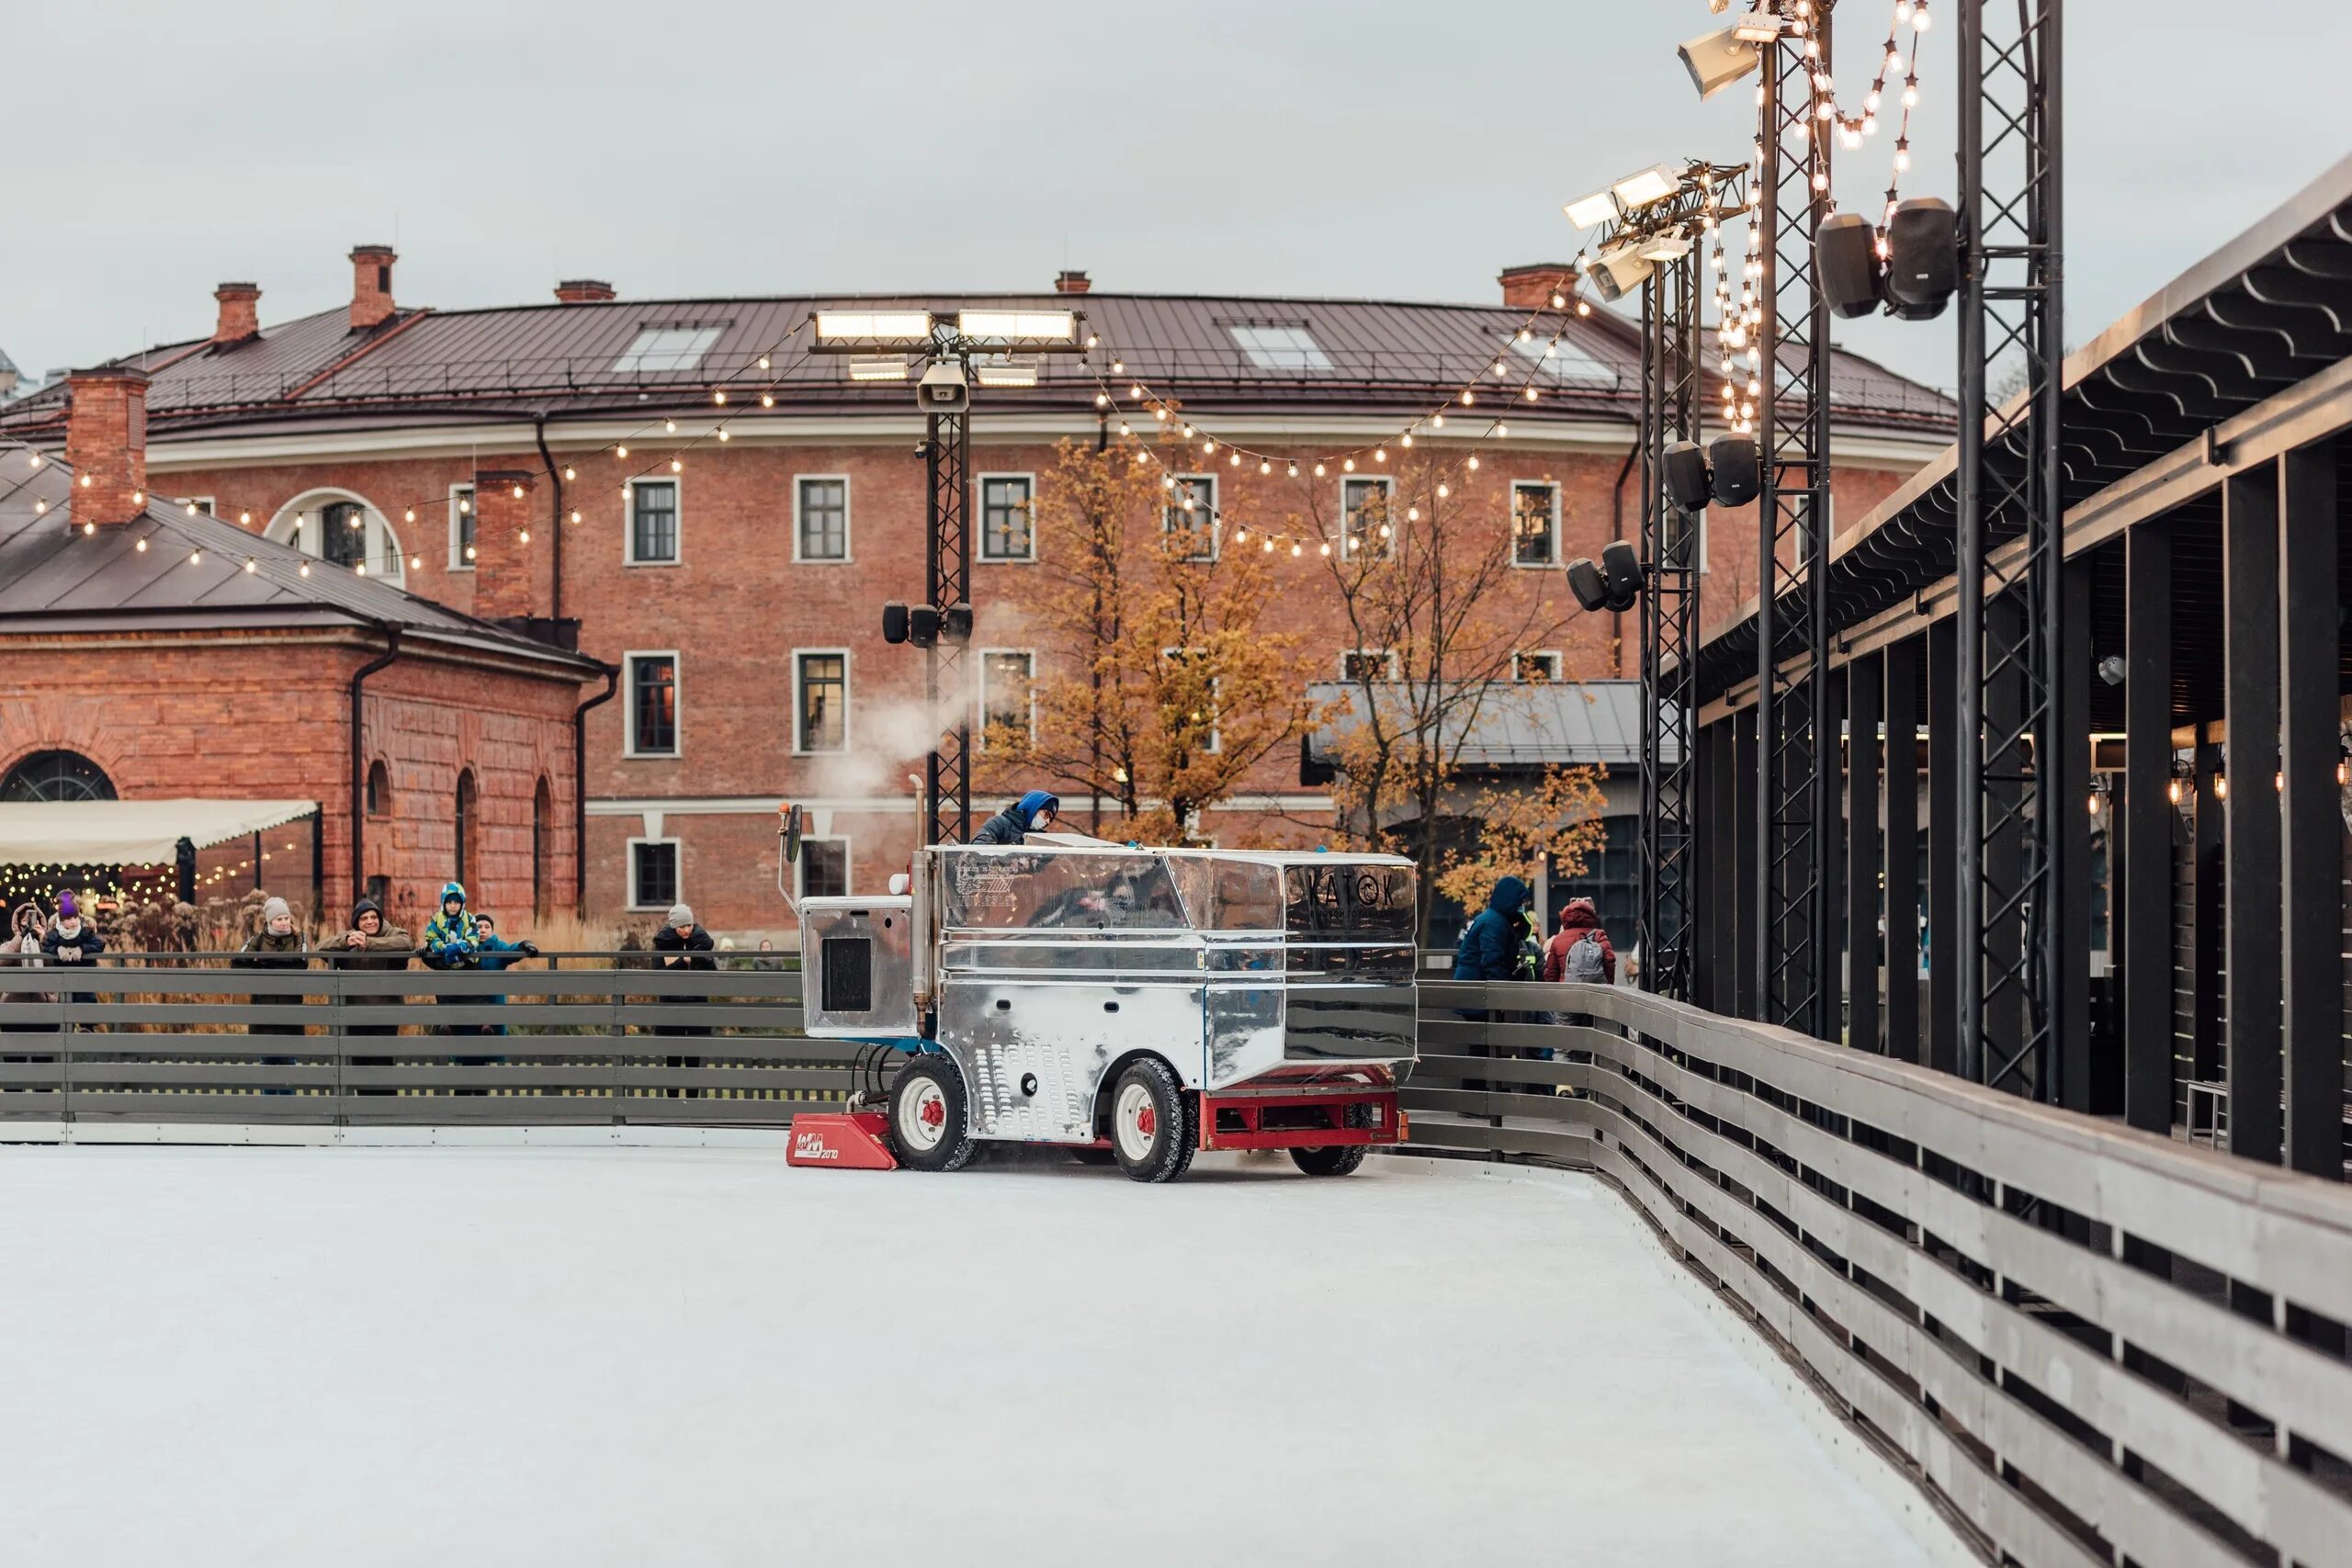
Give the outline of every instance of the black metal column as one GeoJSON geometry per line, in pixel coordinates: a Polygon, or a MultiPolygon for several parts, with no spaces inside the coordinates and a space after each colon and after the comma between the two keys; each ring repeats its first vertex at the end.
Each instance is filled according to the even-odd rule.
{"type": "Polygon", "coordinates": [[[1880,916],[1882,795],[1880,724],[1883,705],[1883,656],[1875,654],[1853,658],[1847,666],[1846,817],[1848,825],[1846,870],[1847,1042],[1851,1047],[1876,1052],[1883,1050],[1880,1032],[1881,926],[1880,916]]]}
{"type": "Polygon", "coordinates": [[[2285,1164],[2294,1169],[2341,1180],[2344,1013],[2341,948],[2343,826],[2336,773],[2340,753],[2336,444],[2332,440],[2290,452],[2280,462],[2279,605],[2282,871],[2282,1015],[2285,1164]]]}
{"type": "Polygon", "coordinates": [[[1928,909],[1925,941],[1928,970],[1928,1014],[1926,1030],[1928,1065],[1947,1072],[1955,1070],[1958,1051],[1960,973],[1958,960],[1959,885],[1974,868],[1962,860],[1960,825],[1957,818],[1958,759],[1962,749],[1958,700],[1960,679],[1955,620],[1947,619],[1931,626],[1927,639],[1928,707],[1928,909]]]}
{"type": "Polygon", "coordinates": [[[1923,638],[1914,637],[1889,647],[1884,653],[1885,762],[1884,767],[1884,960],[1886,971],[1885,1038],[1888,1054],[1916,1063],[1927,1059],[1920,1027],[1919,940],[1918,731],[1923,638]]]}
{"type": "Polygon", "coordinates": [[[2126,750],[2118,861],[2125,867],[2123,902],[2115,913],[2121,939],[2125,1121],[2140,1130],[2165,1133],[2172,1122],[2175,1029],[2174,838],[2178,811],[2172,800],[2172,539],[2166,524],[2153,519],[2128,532],[2126,546],[2126,750]]]}
{"type": "MultiPolygon", "coordinates": [[[[971,555],[969,522],[969,434],[967,414],[930,414],[925,449],[929,495],[925,602],[944,612],[960,607],[968,616],[971,555]]],[[[943,696],[952,703],[953,722],[945,726],[926,763],[925,843],[963,842],[970,838],[970,749],[965,638],[942,636],[926,651],[926,703],[933,716],[944,714],[943,696]]]]}
{"type": "Polygon", "coordinates": [[[1752,931],[1761,1018],[1822,1038],[1831,1037],[1836,978],[1828,840],[1835,828],[1835,738],[1823,716],[1827,664],[1829,518],[1829,336],[1826,301],[1815,288],[1815,231],[1829,209],[1830,134],[1816,130],[1815,81],[1833,68],[1829,3],[1812,5],[1810,21],[1787,7],[1794,25],[1764,55],[1758,152],[1760,225],[1765,238],[1758,398],[1763,489],[1759,502],[1758,727],[1763,764],[1754,775],[1762,842],[1757,868],[1758,919],[1752,931]]]}
{"type": "Polygon", "coordinates": [[[1960,649],[1959,853],[1964,857],[1953,936],[1959,975],[1957,1057],[1962,1073],[2035,1096],[2052,1092],[2052,1045],[2067,987],[2088,983],[2067,974],[2060,951],[2059,819],[2054,758],[2084,728],[2063,700],[2063,501],[2059,448],[2063,253],[2059,0],[1965,1],[1961,9],[1960,208],[1963,249],[1957,526],[1960,649]],[[2020,366],[2026,391],[2004,408],[1989,408],[1986,390],[1998,367],[2020,366]]]}
{"type": "Polygon", "coordinates": [[[1762,764],[1759,754],[1758,709],[1748,707],[1735,715],[1733,773],[1738,784],[1734,807],[1736,822],[1736,886],[1735,939],[1741,960],[1735,964],[1735,1010],[1737,1017],[1756,1020],[1764,1016],[1759,994],[1760,969],[1753,958],[1761,947],[1758,931],[1763,852],[1758,806],[1767,792],[1758,784],[1762,764]]]}
{"type": "MultiPolygon", "coordinates": [[[[2226,1020],[2230,1151],[2245,1157],[2275,1163],[2281,1155],[2281,889],[2279,794],[2274,786],[2279,732],[2279,480],[2268,466],[2233,477],[2225,483],[2223,510],[2225,705],[2229,790],[2226,804],[2226,1020]]],[[[2340,876],[2340,852],[2329,867],[2340,876]]]]}
{"type": "Polygon", "coordinates": [[[2054,816],[2050,836],[2056,859],[2042,885],[2053,902],[2030,912],[2031,919],[2055,922],[2057,977],[2052,987],[2051,1036],[2056,1064],[2045,1093],[2065,1108],[2088,1114],[2092,1109],[2090,988],[2091,745],[2087,725],[2094,660],[2090,639],[2093,561],[2087,553],[2066,562],[2061,570],[2060,656],[2056,681],[2058,709],[2075,728],[2062,734],[2047,766],[2053,783],[2044,805],[2054,816]]]}

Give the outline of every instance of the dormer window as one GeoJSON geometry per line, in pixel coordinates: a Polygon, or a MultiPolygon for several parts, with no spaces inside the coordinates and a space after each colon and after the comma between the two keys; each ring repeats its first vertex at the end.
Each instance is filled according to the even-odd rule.
{"type": "Polygon", "coordinates": [[[1255,367],[1264,370],[1329,372],[1333,367],[1329,357],[1304,323],[1225,323],[1231,337],[1255,367]]]}

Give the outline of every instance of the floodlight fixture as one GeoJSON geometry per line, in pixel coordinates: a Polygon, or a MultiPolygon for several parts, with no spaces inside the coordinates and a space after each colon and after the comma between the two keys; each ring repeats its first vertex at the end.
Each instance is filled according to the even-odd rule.
{"type": "Polygon", "coordinates": [[[1066,310],[967,310],[958,313],[957,334],[968,343],[979,344],[1068,344],[1076,337],[1076,312],[1066,310]]]}
{"type": "Polygon", "coordinates": [[[924,370],[916,389],[917,407],[925,413],[945,415],[964,413],[969,407],[969,390],[964,367],[958,360],[935,361],[924,370]]]}
{"type": "Polygon", "coordinates": [[[1612,190],[1603,190],[1566,204],[1564,210],[1570,221],[1580,230],[1595,228],[1614,221],[1621,215],[1616,197],[1612,190]]]}
{"type": "Polygon", "coordinates": [[[1669,164],[1660,164],[1635,172],[1614,182],[1611,190],[1618,202],[1628,213],[1672,197],[1680,189],[1680,179],[1678,172],[1669,164]]]}
{"type": "Polygon", "coordinates": [[[1038,384],[1039,367],[1035,359],[1014,359],[1004,356],[988,356],[974,360],[972,367],[973,375],[978,385],[989,388],[1034,388],[1038,384]]]}
{"type": "Polygon", "coordinates": [[[1643,255],[1635,244],[1624,244],[1605,252],[1594,260],[1588,274],[1605,301],[1612,303],[1638,288],[1655,270],[1654,263],[1643,255]]]}
{"type": "Polygon", "coordinates": [[[838,346],[854,344],[922,344],[931,340],[933,320],[927,310],[820,310],[815,313],[816,335],[820,344],[838,346]]]}
{"type": "Polygon", "coordinates": [[[1668,232],[1656,235],[1636,243],[1636,254],[1643,259],[1653,262],[1673,262],[1688,254],[1693,247],[1690,239],[1680,234],[1668,232]]]}
{"type": "Polygon", "coordinates": [[[849,377],[852,381],[865,382],[904,381],[909,376],[908,363],[902,356],[891,355],[855,356],[849,362],[849,377]]]}
{"type": "Polygon", "coordinates": [[[1738,26],[1717,30],[1683,42],[1677,50],[1702,102],[1755,72],[1759,66],[1759,46],[1740,37],[1738,26]]]}
{"type": "Polygon", "coordinates": [[[1787,29],[1787,18],[1769,12],[1759,7],[1732,25],[1729,30],[1734,38],[1744,44],[1761,45],[1776,42],[1787,29]]]}

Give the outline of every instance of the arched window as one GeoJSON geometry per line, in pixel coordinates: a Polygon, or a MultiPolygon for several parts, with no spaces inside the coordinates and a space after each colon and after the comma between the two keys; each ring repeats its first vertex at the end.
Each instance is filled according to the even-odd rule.
{"type": "Polygon", "coordinates": [[[370,817],[389,816],[391,811],[391,799],[387,765],[382,760],[377,760],[370,764],[365,784],[365,811],[370,817]]]}
{"type": "Polygon", "coordinates": [[[458,775],[455,799],[455,866],[452,878],[466,886],[470,896],[480,897],[475,886],[474,863],[476,852],[478,799],[474,773],[469,769],[458,775]]]}
{"type": "Polygon", "coordinates": [[[407,575],[403,544],[390,522],[364,498],[347,491],[327,489],[305,491],[284,505],[266,527],[269,538],[292,544],[305,553],[347,569],[364,566],[367,575],[401,584],[407,575]]]}
{"type": "Polygon", "coordinates": [[[0,782],[0,802],[51,802],[118,799],[117,791],[104,771],[87,758],[71,750],[54,750],[36,752],[21,760],[0,782]]]}
{"type": "Polygon", "coordinates": [[[537,781],[534,795],[531,831],[531,857],[534,919],[545,918],[548,901],[548,837],[552,816],[551,792],[548,780],[542,778],[537,781]]]}

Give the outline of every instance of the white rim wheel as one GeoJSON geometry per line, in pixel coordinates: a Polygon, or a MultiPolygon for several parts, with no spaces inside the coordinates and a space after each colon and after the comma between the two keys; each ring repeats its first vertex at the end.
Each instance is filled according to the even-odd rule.
{"type": "Polygon", "coordinates": [[[1131,1081],[1121,1089],[1114,1108],[1114,1138],[1121,1153],[1131,1164],[1147,1159],[1154,1144],[1158,1124],[1158,1110],[1147,1085],[1131,1081]]]}
{"type": "Polygon", "coordinates": [[[946,1100],[939,1085],[932,1079],[923,1078],[901,1100],[897,1130],[900,1141],[910,1148],[926,1152],[936,1147],[946,1135],[946,1100]]]}

